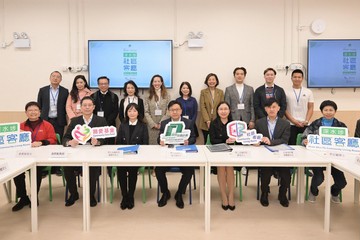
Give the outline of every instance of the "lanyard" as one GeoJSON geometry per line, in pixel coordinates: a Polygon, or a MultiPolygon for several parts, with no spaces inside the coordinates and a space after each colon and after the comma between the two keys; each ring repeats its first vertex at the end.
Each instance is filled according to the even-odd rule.
{"type": "Polygon", "coordinates": [[[239,97],[240,104],[241,102],[242,104],[243,100],[242,102],[245,90],[245,87],[243,87],[243,89],[241,97],[239,97]]]}
{"type": "Polygon", "coordinates": [[[58,96],[59,92],[59,89],[56,90],[56,93],[54,97],[53,92],[51,88],[50,89],[50,93],[53,100],[55,107],[56,105],[56,100],[58,96]]]}
{"type": "Polygon", "coordinates": [[[186,100],[184,99],[183,100],[185,101],[182,101],[183,105],[182,103],[182,107],[184,111],[185,112],[181,115],[186,116],[187,116],[186,100]]]}
{"type": "Polygon", "coordinates": [[[37,125],[37,129],[35,134],[33,134],[33,133],[36,128],[33,130],[31,128],[31,134],[32,132],[31,136],[32,140],[33,143],[35,141],[39,131],[42,124],[42,122],[38,127],[37,125]]]}
{"type": "Polygon", "coordinates": [[[269,133],[271,140],[274,140],[274,132],[276,125],[277,119],[277,117],[273,126],[273,129],[272,127],[272,123],[271,125],[269,119],[267,119],[267,121],[269,133]]]}
{"type": "Polygon", "coordinates": [[[301,96],[302,88],[300,88],[300,90],[299,95],[297,95],[295,90],[293,87],[293,91],[294,93],[296,98],[297,104],[299,104],[300,96],[301,96]]]}
{"type": "MultiPolygon", "coordinates": [[[[156,109],[160,109],[160,104],[159,104],[161,101],[161,96],[159,96],[159,100],[157,101],[155,101],[156,107],[156,109]]],[[[155,100],[155,99],[154,98],[154,100],[155,100]]]]}

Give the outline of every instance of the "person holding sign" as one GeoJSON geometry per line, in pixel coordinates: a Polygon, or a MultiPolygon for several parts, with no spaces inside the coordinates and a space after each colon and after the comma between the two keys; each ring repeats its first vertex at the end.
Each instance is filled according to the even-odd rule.
{"type": "MultiPolygon", "coordinates": [[[[86,138],[87,132],[82,132],[80,131],[72,133],[74,129],[78,131],[78,125],[87,127],[100,127],[107,126],[106,119],[93,114],[95,108],[95,104],[93,98],[86,96],[80,101],[81,107],[82,116],[74,117],[71,121],[64,136],[63,141],[63,146],[68,147],[77,147],[79,144],[79,138],[76,136],[82,136],[86,138]]],[[[64,167],[64,171],[65,177],[70,194],[70,197],[66,201],[65,206],[69,206],[74,205],[75,201],[79,199],[79,195],[77,190],[76,181],[76,177],[74,171],[79,169],[81,167],[64,167]]],[[[90,167],[90,206],[93,207],[97,205],[95,197],[96,182],[99,177],[100,171],[100,167],[90,167]]],[[[98,146],[106,144],[106,140],[102,139],[90,138],[86,143],[94,146],[98,146]]]]}
{"type": "MultiPolygon", "coordinates": [[[[277,116],[280,110],[280,106],[278,102],[275,98],[271,98],[266,100],[264,104],[267,116],[257,120],[255,126],[257,133],[263,134],[263,138],[261,140],[261,144],[272,146],[283,144],[287,144],[289,140],[290,134],[290,126],[289,122],[277,116]]],[[[290,186],[291,176],[289,167],[279,167],[275,168],[271,167],[260,167],[261,181],[261,195],[260,202],[262,206],[267,207],[269,204],[268,198],[268,194],[270,190],[269,186],[273,170],[277,171],[280,178],[280,184],[278,197],[280,204],[284,207],[289,207],[289,202],[286,195],[287,190],[290,186]]]]}
{"type": "MultiPolygon", "coordinates": [[[[182,111],[182,106],[178,101],[173,100],[168,103],[168,110],[170,114],[170,118],[161,122],[160,131],[157,141],[162,146],[166,146],[166,141],[160,138],[160,135],[164,134],[166,129],[168,131],[167,125],[174,123],[181,123],[185,125],[185,130],[190,130],[190,135],[188,139],[182,140],[180,144],[188,145],[195,144],[196,138],[193,128],[193,122],[185,118],[181,117],[182,111]]],[[[175,195],[176,205],[180,209],[184,208],[184,204],[182,196],[185,192],[186,188],[189,183],[194,172],[194,167],[179,167],[182,173],[182,177],[179,184],[178,189],[175,195]]],[[[168,171],[169,167],[159,167],[159,166],[155,168],[156,177],[159,183],[162,194],[162,196],[158,203],[158,206],[161,207],[165,206],[170,198],[171,197],[166,176],[166,171],[168,171]]],[[[177,126],[181,126],[181,130],[183,130],[181,124],[177,124],[177,126]]],[[[169,132],[173,132],[171,128],[169,132]]]]}
{"type": "MultiPolygon", "coordinates": [[[[36,147],[45,146],[51,144],[56,144],[57,141],[54,128],[51,123],[47,121],[40,118],[41,110],[40,105],[36,102],[28,102],[25,107],[25,112],[28,118],[26,121],[20,124],[20,129],[23,131],[30,131],[32,141],[31,146],[36,147]]],[[[25,205],[30,205],[30,200],[26,193],[25,174],[26,173],[22,173],[13,179],[16,187],[16,191],[17,195],[20,199],[16,205],[12,209],[12,211],[18,211],[22,209],[25,205]]],[[[37,167],[37,191],[38,193],[40,188],[42,177],[41,171],[44,167],[37,167]]]]}
{"type": "MultiPolygon", "coordinates": [[[[139,114],[141,110],[139,106],[135,103],[129,103],[126,108],[125,113],[125,117],[124,121],[120,125],[116,141],[116,144],[121,145],[129,145],[133,144],[138,145],[149,145],[149,139],[148,130],[146,125],[143,121],[143,116],[139,114]]],[[[127,208],[131,210],[134,206],[134,194],[136,186],[137,178],[138,167],[117,167],[117,174],[120,185],[122,197],[122,200],[119,207],[123,210],[127,208]]]]}
{"type": "Polygon", "coordinates": [[[66,106],[66,112],[69,119],[70,120],[74,117],[80,116],[82,115],[81,106],[81,100],[86,96],[91,96],[92,92],[91,92],[86,79],[84,75],[76,75],[74,79],[71,91],[67,99],[66,106]]]}
{"type": "MultiPolygon", "coordinates": [[[[310,134],[319,134],[319,129],[321,126],[336,127],[346,127],[346,125],[338,120],[334,117],[336,113],[337,109],[337,104],[330,100],[326,100],[321,103],[320,108],[323,117],[320,118],[312,122],[305,130],[302,136],[302,144],[306,146],[308,143],[307,136],[310,134]]],[[[335,183],[331,187],[331,198],[332,202],[336,203],[340,203],[339,193],[347,184],[344,173],[336,168],[331,167],[331,174],[335,183]]],[[[309,202],[315,202],[319,192],[318,188],[324,180],[324,176],[323,172],[326,168],[317,167],[312,168],[313,174],[308,198],[309,202]]]]}
{"type": "MultiPolygon", "coordinates": [[[[230,105],[226,102],[220,102],[216,109],[217,115],[216,119],[211,122],[209,132],[211,144],[216,144],[223,143],[232,144],[235,142],[235,138],[229,138],[227,134],[227,124],[232,121],[232,117],[230,114],[230,105]]],[[[226,210],[230,209],[231,211],[235,211],[234,190],[234,167],[221,166],[217,168],[217,176],[221,195],[222,201],[222,209],[226,210]]]]}
{"type": "Polygon", "coordinates": [[[170,96],[167,92],[165,87],[163,77],[159,75],[154,75],[151,80],[150,85],[149,93],[149,97],[145,99],[145,103],[144,107],[145,113],[145,118],[147,123],[149,135],[149,145],[156,145],[157,141],[156,140],[159,134],[160,126],[160,122],[166,118],[166,109],[168,104],[170,100],[170,96]]]}

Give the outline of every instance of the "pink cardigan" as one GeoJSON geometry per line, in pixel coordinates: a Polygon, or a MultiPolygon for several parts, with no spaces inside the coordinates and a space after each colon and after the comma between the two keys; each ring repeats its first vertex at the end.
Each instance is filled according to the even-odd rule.
{"type": "Polygon", "coordinates": [[[80,100],[78,99],[77,102],[74,103],[71,98],[70,93],[67,99],[66,106],[66,112],[69,119],[69,120],[75,117],[82,115],[82,113],[80,109],[77,109],[77,104],[80,104],[80,101],[82,98],[86,96],[91,96],[92,94],[92,93],[89,89],[85,88],[84,90],[79,91],[79,96],[80,100]]]}

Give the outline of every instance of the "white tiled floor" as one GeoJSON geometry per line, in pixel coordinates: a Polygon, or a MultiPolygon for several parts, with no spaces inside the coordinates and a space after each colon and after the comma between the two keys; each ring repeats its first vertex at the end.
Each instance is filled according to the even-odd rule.
{"type": "MultiPolygon", "coordinates": [[[[324,198],[324,189],[322,189],[317,202],[313,204],[307,203],[299,205],[292,199],[289,208],[283,208],[276,199],[278,190],[274,179],[271,190],[269,207],[264,209],[256,199],[256,176],[254,171],[251,171],[249,186],[243,188],[243,202],[236,202],[236,208],[234,212],[221,210],[221,206],[216,177],[212,175],[211,233],[204,233],[204,206],[199,204],[198,190],[193,191],[193,205],[189,205],[187,195],[185,197],[185,208],[181,210],[176,207],[174,199],[169,200],[168,205],[162,208],[158,208],[156,202],[156,179],[152,176],[153,189],[147,189],[147,203],[143,204],[141,200],[141,179],[139,178],[136,194],[135,208],[131,210],[120,210],[119,205],[121,199],[120,192],[116,191],[115,200],[113,204],[108,203],[104,204],[100,203],[97,207],[91,209],[91,231],[87,233],[82,232],[82,197],[71,207],[64,207],[64,189],[60,177],[53,176],[54,202],[48,202],[48,188],[47,179],[44,179],[40,193],[39,220],[39,233],[30,233],[30,209],[26,208],[16,213],[11,212],[11,208],[15,203],[7,203],[4,192],[0,190],[0,239],[53,239],[108,239],[112,238],[123,239],[215,239],[293,239],[337,239],[345,240],[360,239],[360,206],[353,203],[353,181],[352,177],[347,177],[348,185],[343,192],[343,203],[338,205],[331,204],[331,232],[326,234],[323,230],[324,198]]],[[[180,174],[169,174],[170,189],[173,196],[180,176],[180,174]]],[[[295,200],[295,187],[292,191],[295,200]]],[[[237,197],[238,201],[238,190],[236,190],[237,197]]]]}

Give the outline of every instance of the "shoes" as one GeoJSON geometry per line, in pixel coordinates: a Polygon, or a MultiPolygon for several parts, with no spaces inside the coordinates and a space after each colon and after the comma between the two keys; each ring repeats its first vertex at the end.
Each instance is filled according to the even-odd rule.
{"type": "Polygon", "coordinates": [[[340,204],[341,203],[340,198],[339,196],[333,196],[332,194],[331,199],[331,201],[336,204],[340,204]]]}
{"type": "Polygon", "coordinates": [[[90,196],[90,207],[95,207],[97,204],[97,202],[94,196],[90,196]]]}
{"type": "Polygon", "coordinates": [[[229,209],[229,205],[221,205],[223,210],[225,210],[225,211],[229,209]]]}
{"type": "Polygon", "coordinates": [[[182,196],[182,194],[178,192],[175,194],[176,206],[181,209],[185,208],[184,207],[184,204],[182,196]]]}
{"type": "Polygon", "coordinates": [[[134,208],[134,198],[132,197],[131,196],[128,200],[127,208],[130,210],[133,208],[134,208]]]}
{"type": "Polygon", "coordinates": [[[242,167],[241,172],[242,175],[246,176],[247,172],[247,171],[246,167],[242,167]]]}
{"type": "Polygon", "coordinates": [[[284,207],[288,207],[289,206],[289,202],[286,196],[287,195],[281,196],[279,194],[278,199],[279,200],[281,205],[284,207]]]}
{"type": "Polygon", "coordinates": [[[62,176],[63,174],[63,173],[60,168],[55,171],[56,176],[62,176]]]}
{"type": "Polygon", "coordinates": [[[268,197],[268,193],[263,192],[261,195],[260,202],[262,206],[267,207],[269,204],[268,197]]]}
{"type": "Polygon", "coordinates": [[[17,204],[12,208],[12,211],[15,212],[21,210],[24,206],[29,205],[31,204],[30,200],[28,196],[24,197],[21,197],[17,204]]]}
{"type": "Polygon", "coordinates": [[[316,201],[316,196],[311,193],[313,192],[309,191],[308,201],[312,203],[315,203],[316,201]]]}
{"type": "Polygon", "coordinates": [[[128,206],[128,201],[126,197],[123,197],[123,198],[120,204],[120,208],[123,210],[125,210],[128,206]]]}
{"type": "Polygon", "coordinates": [[[236,210],[235,209],[235,204],[234,206],[228,205],[227,208],[232,211],[236,210]]]}
{"type": "Polygon", "coordinates": [[[171,196],[169,191],[168,191],[164,193],[163,194],[161,198],[158,203],[158,207],[162,207],[166,205],[167,204],[167,200],[169,200],[171,196]]]}
{"type": "Polygon", "coordinates": [[[79,195],[77,191],[75,194],[70,195],[70,196],[66,201],[65,206],[72,206],[75,202],[75,201],[79,199],[79,195]]]}

